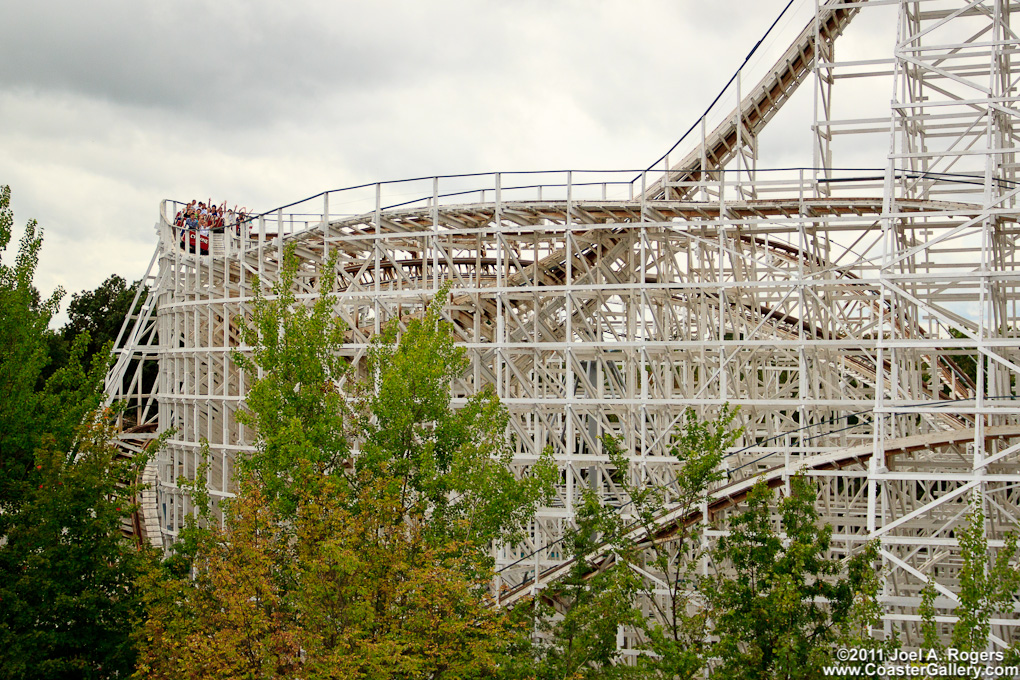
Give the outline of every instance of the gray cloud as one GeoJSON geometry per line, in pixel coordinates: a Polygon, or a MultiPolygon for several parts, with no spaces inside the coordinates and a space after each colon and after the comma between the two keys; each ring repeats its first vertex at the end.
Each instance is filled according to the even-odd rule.
{"type": "MultiPolygon", "coordinates": [[[[785,2],[705,2],[697,0],[510,0],[498,3],[469,0],[379,0],[372,2],[193,0],[153,3],[101,0],[87,3],[8,3],[0,29],[0,183],[12,185],[17,221],[35,217],[48,230],[38,280],[44,290],[60,284],[73,291],[95,286],[114,271],[132,279],[140,276],[155,244],[152,228],[160,199],[204,196],[266,209],[330,188],[401,177],[510,169],[643,167],[668,148],[708,104],[785,2]]],[[[805,138],[803,111],[774,121],[775,135],[761,146],[788,163],[805,138]],[[798,134],[798,145],[783,141],[798,134]]],[[[763,46],[757,69],[765,69],[803,23],[814,2],[798,0],[781,36],[763,46]]],[[[810,121],[810,96],[801,106],[810,121]]]]}
{"type": "Polygon", "coordinates": [[[379,91],[410,85],[438,72],[496,75],[513,58],[515,43],[505,10],[478,10],[474,3],[367,2],[216,2],[131,3],[120,0],[100,0],[88,3],[22,3],[7,9],[0,35],[6,59],[0,60],[0,86],[38,91],[54,90],[103,98],[116,104],[168,110],[221,124],[250,125],[272,120],[330,93],[363,99],[379,91]]]}

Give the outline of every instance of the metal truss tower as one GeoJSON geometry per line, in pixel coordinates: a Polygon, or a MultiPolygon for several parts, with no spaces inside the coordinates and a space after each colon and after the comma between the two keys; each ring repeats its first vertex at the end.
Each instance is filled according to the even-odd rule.
{"type": "MultiPolygon", "coordinates": [[[[253,435],[234,419],[250,384],[230,359],[240,345],[235,320],[248,314],[256,286],[274,282],[285,247],[292,243],[303,262],[297,285],[302,300],[330,292],[349,330],[348,356],[356,364],[381,326],[419,313],[446,281],[453,287],[446,313],[470,359],[470,369],[453,386],[455,400],[492,385],[508,409],[521,472],[549,445],[563,471],[554,503],[541,510],[527,544],[502,549],[503,602],[531,595],[565,568],[556,541],[569,529],[580,488],[596,489],[608,504],[625,505],[599,440],[606,432],[622,438],[636,479],[663,484],[673,473],[669,434],[687,407],[710,419],[727,403],[738,407],[744,438],[726,459],[727,479],[697,516],[664,515],[660,538],[679,522],[721,521],[759,477],[780,488],[800,469],[817,482],[819,511],[834,527],[834,551],[844,555],[877,538],[881,545],[886,629],[897,629],[908,647],[917,642],[919,591],[930,580],[937,582],[939,610],[951,621],[960,556],[954,533],[976,491],[981,494],[992,549],[1020,518],[1020,401],[1016,401],[1020,356],[1017,175],[1018,71],[1011,66],[1020,41],[1009,25],[1016,3],[1005,0],[816,2],[813,17],[771,69],[748,90],[739,72],[714,107],[669,156],[643,172],[500,173],[374,184],[328,192],[262,215],[241,233],[213,234],[210,256],[182,251],[171,201],[161,205],[158,246],[146,280],[148,295],[138,317],[128,320],[107,385],[111,399],[125,400],[123,445],[130,451],[170,427],[174,432],[151,466],[140,531],[156,546],[170,543],[192,507],[175,482],[195,472],[202,440],[214,454],[208,482],[214,499],[230,496],[233,460],[251,447],[253,435]],[[799,87],[799,102],[815,110],[805,168],[770,170],[759,159],[759,138],[799,87]],[[338,256],[336,289],[321,291],[319,269],[334,252],[338,256]],[[869,25],[896,26],[878,54],[869,25]],[[837,60],[835,42],[846,31],[841,45],[852,58],[837,60]]],[[[1020,636],[1015,613],[993,621],[993,644],[1007,645],[1020,636]]]]}

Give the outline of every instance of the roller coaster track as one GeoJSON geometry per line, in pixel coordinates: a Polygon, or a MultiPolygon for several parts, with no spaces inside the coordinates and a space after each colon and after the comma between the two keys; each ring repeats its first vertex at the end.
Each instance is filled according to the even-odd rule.
{"type": "Polygon", "coordinates": [[[838,0],[830,0],[821,7],[817,23],[812,19],[767,74],[747,96],[743,97],[738,107],[704,139],[704,143],[691,151],[662,177],[646,189],[646,199],[685,199],[697,190],[697,186],[672,186],[696,183],[706,175],[720,170],[737,155],[739,151],[761,132],[790,98],[799,86],[812,72],[819,40],[830,46],[840,36],[866,0],[849,3],[838,0]]]}
{"type": "MultiPolygon", "coordinates": [[[[676,461],[666,454],[672,418],[689,405],[706,418],[726,398],[746,404],[747,441],[757,443],[731,457],[733,480],[714,489],[706,513],[671,510],[624,539],[637,547],[674,540],[677,529],[718,518],[743,500],[758,478],[775,488],[797,470],[834,470],[860,481],[876,451],[903,464],[899,475],[868,476],[871,487],[916,509],[914,490],[947,454],[961,470],[953,479],[983,474],[956,459],[961,444],[972,441],[978,462],[988,441],[1020,442],[1015,406],[999,409],[981,399],[1014,393],[1007,370],[977,361],[977,386],[960,366],[991,347],[1012,357],[1011,335],[990,323],[958,343],[943,334],[949,324],[974,331],[956,305],[975,300],[1002,305],[1001,318],[1016,323],[1015,202],[978,206],[980,178],[964,160],[985,156],[1009,178],[1015,139],[979,144],[986,120],[969,113],[944,123],[938,93],[983,69],[983,49],[1004,52],[994,68],[1012,77],[993,98],[980,87],[949,99],[980,100],[1007,122],[1016,112],[998,105],[1015,99],[1015,73],[1008,63],[1015,35],[971,33],[966,21],[944,49],[919,39],[942,18],[917,15],[918,28],[906,26],[918,4],[902,1],[900,31],[891,61],[898,84],[891,113],[893,139],[869,167],[926,169],[824,183],[756,171],[758,138],[806,78],[818,76],[820,106],[811,133],[827,180],[833,180],[825,124],[844,125],[834,133],[875,134],[868,101],[846,121],[828,97],[842,77],[886,76],[833,58],[833,46],[862,7],[868,0],[822,0],[813,17],[754,88],[744,66],[682,141],[632,182],[603,182],[599,201],[594,182],[542,183],[526,173],[412,179],[327,192],[256,217],[255,227],[223,235],[208,256],[183,252],[165,212],[160,227],[159,274],[146,282],[160,297],[159,344],[142,341],[155,327],[155,298],[142,310],[108,384],[137,395],[137,417],[125,421],[125,449],[141,450],[159,427],[180,428],[147,478],[157,481],[132,529],[136,537],[173,541],[190,501],[177,483],[208,433],[220,462],[214,492],[229,496],[230,462],[252,444],[252,432],[237,428],[232,416],[243,404],[246,383],[229,356],[240,344],[235,320],[250,313],[252,297],[276,276],[288,246],[303,260],[295,286],[302,300],[321,295],[319,267],[337,254],[335,311],[349,326],[347,356],[357,363],[381,323],[416,317],[443,280],[453,285],[447,312],[472,367],[453,387],[457,395],[491,384],[510,409],[516,471],[525,471],[542,447],[552,447],[564,480],[550,506],[539,510],[526,546],[535,562],[500,554],[507,584],[499,603],[510,606],[545,589],[574,567],[555,549],[580,488],[599,489],[611,505],[626,502],[598,445],[598,431],[622,435],[649,484],[669,480],[676,461]],[[898,433],[926,432],[896,439],[875,420],[806,438],[793,433],[873,408],[886,399],[898,433]],[[899,190],[903,178],[936,184],[928,165],[955,172],[936,191],[899,190]],[[137,363],[159,359],[160,385],[146,395],[137,363]],[[979,263],[969,243],[977,222],[989,234],[979,263]],[[959,410],[931,405],[942,399],[961,402],[959,410]],[[795,462],[769,468],[788,453],[795,462]],[[960,51],[955,72],[944,67],[960,51]]],[[[819,481],[835,518],[859,510],[860,492],[819,481]]],[[[852,539],[890,530],[869,506],[845,522],[852,539]]],[[[616,559],[608,543],[584,558],[593,573],[616,559]]],[[[968,1],[941,11],[980,15],[987,8],[968,1]]],[[[993,445],[992,461],[1015,463],[1015,452],[993,445]]],[[[914,540],[926,540],[925,527],[907,516],[914,540]]],[[[928,564],[912,556],[909,562],[923,572],[928,564]]],[[[902,597],[916,596],[910,580],[902,597]]]]}
{"type": "MultiPolygon", "coordinates": [[[[791,473],[802,470],[836,470],[868,461],[875,451],[870,444],[812,456],[799,461],[791,469],[783,465],[773,467],[757,475],[729,483],[712,490],[708,495],[707,509],[710,520],[720,512],[743,501],[754,485],[763,480],[771,489],[782,485],[791,473]]],[[[585,558],[590,567],[590,573],[595,573],[615,556],[614,549],[622,545],[629,545],[639,548],[652,542],[666,542],[679,528],[701,522],[704,518],[701,509],[685,512],[673,510],[666,512],[653,520],[650,527],[638,527],[623,535],[620,539],[598,546],[585,558]]],[[[885,440],[884,450],[886,458],[908,455],[933,448],[973,441],[976,435],[974,427],[885,440]]],[[[511,607],[522,600],[532,597],[541,588],[566,576],[577,560],[569,559],[543,571],[539,575],[499,594],[498,605],[511,607]]],[[[1020,425],[986,427],[983,434],[986,441],[1020,437],[1020,425]]]]}
{"type": "MultiPolygon", "coordinates": [[[[608,278],[627,280],[625,251],[613,252],[623,241],[626,230],[652,222],[676,224],[677,231],[698,230],[698,221],[718,217],[718,207],[700,202],[657,201],[628,201],[624,202],[536,203],[510,203],[500,206],[499,218],[513,222],[520,229],[568,223],[592,225],[593,229],[582,233],[577,239],[592,244],[571,254],[575,272],[599,271],[608,278]]],[[[733,221],[765,219],[778,216],[847,217],[880,216],[882,208],[881,200],[850,198],[813,198],[761,200],[727,203],[726,216],[733,221]]],[[[395,236],[401,233],[415,234],[431,229],[434,219],[448,228],[472,228],[496,221],[496,206],[486,205],[448,207],[435,214],[425,209],[386,213],[386,226],[395,236]]],[[[581,275],[567,281],[568,252],[559,249],[537,262],[519,260],[502,264],[513,270],[505,279],[506,286],[533,287],[576,285],[595,282],[581,275]]],[[[802,251],[796,246],[779,240],[740,234],[738,239],[791,263],[803,263],[820,272],[828,271],[849,287],[861,279],[847,268],[802,251]]],[[[777,335],[795,340],[801,332],[813,339],[846,339],[812,326],[810,322],[746,300],[734,299],[727,302],[733,308],[739,307],[752,318],[764,318],[777,335]]],[[[951,391],[946,398],[966,398],[973,385],[956,364],[946,357],[928,358],[951,391]]],[[[367,259],[344,265],[341,290],[370,289],[375,282],[371,260],[367,259]]],[[[936,201],[902,201],[897,208],[905,213],[946,212],[967,215],[977,213],[977,206],[936,201]]],[[[399,269],[413,270],[411,276],[419,276],[426,263],[420,258],[381,261],[379,274],[388,276],[387,282],[399,280],[399,269]]],[[[494,258],[447,258],[444,262],[455,282],[458,267],[497,266],[494,258]]],[[[330,225],[336,235],[360,236],[367,233],[364,216],[330,225]]],[[[850,356],[845,365],[853,368],[856,376],[874,384],[878,377],[874,365],[850,356]]],[[[497,308],[491,300],[482,300],[479,310],[488,321],[481,329],[491,342],[497,308]]],[[[968,424],[953,414],[939,414],[946,427],[957,428],[968,424]]],[[[924,337],[922,329],[896,326],[902,337],[924,337]]],[[[370,329],[352,329],[349,336],[367,340],[370,329]]],[[[527,341],[520,329],[511,330],[509,341],[527,341]]],[[[468,300],[467,296],[454,296],[454,308],[468,300]]],[[[582,307],[573,313],[579,322],[588,310],[582,307]]],[[[854,304],[866,304],[877,310],[877,298],[854,304]]],[[[533,310],[539,317],[548,316],[548,310],[533,310]]],[[[360,254],[364,247],[359,244],[349,254],[360,254]]],[[[466,317],[463,321],[453,314],[454,323],[470,323],[466,317]]],[[[652,276],[645,283],[661,283],[652,276]]]]}

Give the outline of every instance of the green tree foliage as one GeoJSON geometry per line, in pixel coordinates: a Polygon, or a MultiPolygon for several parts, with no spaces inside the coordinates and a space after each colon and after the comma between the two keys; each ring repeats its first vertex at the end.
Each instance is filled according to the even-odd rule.
{"type": "MultiPolygon", "coordinates": [[[[707,500],[711,487],[723,479],[720,465],[727,450],[739,439],[743,430],[732,425],[737,412],[725,405],[718,417],[712,420],[700,420],[692,409],[688,409],[674,436],[670,452],[678,461],[679,466],[672,482],[662,487],[632,482],[625,476],[624,486],[633,503],[636,520],[630,527],[640,526],[646,536],[656,534],[655,520],[669,508],[683,518],[667,541],[650,541],[640,554],[633,557],[643,569],[662,575],[666,591],[665,598],[655,597],[654,589],[663,585],[647,581],[643,583],[645,596],[655,609],[655,618],[644,623],[644,632],[651,655],[641,659],[642,664],[663,676],[673,678],[692,678],[704,667],[704,654],[709,612],[703,595],[698,592],[702,582],[695,570],[704,556],[696,517],[700,519],[700,508],[707,500]]],[[[626,461],[621,452],[609,450],[618,468],[626,470],[626,461]]]]}
{"type": "Polygon", "coordinates": [[[116,340],[124,320],[131,310],[131,304],[140,284],[139,280],[130,285],[120,276],[113,274],[93,290],[73,294],[68,306],[68,321],[60,331],[64,339],[69,341],[85,332],[89,334],[90,341],[86,349],[86,357],[92,357],[104,351],[116,340]]]}
{"type": "Polygon", "coordinates": [[[510,466],[514,454],[506,435],[508,415],[491,388],[469,397],[466,404],[456,411],[451,409],[450,384],[468,368],[463,349],[454,346],[451,327],[441,319],[441,302],[448,294],[444,287],[422,319],[411,320],[399,335],[395,326],[387,327],[373,344],[369,360],[370,382],[360,389],[366,396],[359,405],[361,453],[354,461],[356,485],[366,473],[371,480],[384,480],[390,492],[398,497],[406,517],[427,524],[427,534],[438,540],[456,540],[486,553],[494,542],[515,542],[521,538],[538,502],[548,492],[556,475],[549,451],[527,477],[517,480],[510,466]]]}
{"type": "Polygon", "coordinates": [[[126,677],[134,667],[135,652],[131,633],[141,605],[134,581],[144,568],[148,556],[121,533],[122,525],[133,510],[132,497],[137,488],[120,483],[135,477],[141,461],[120,459],[108,442],[114,433],[97,419],[81,424],[73,453],[48,448],[36,450],[36,465],[30,476],[34,488],[26,493],[17,509],[0,517],[0,533],[5,539],[0,546],[0,678],[101,678],[126,677]]]}
{"type": "Polygon", "coordinates": [[[761,481],[748,495],[746,510],[729,521],[730,534],[713,550],[705,551],[699,532],[702,508],[713,485],[722,481],[720,462],[742,432],[732,425],[736,412],[725,407],[717,418],[705,421],[689,410],[673,438],[672,454],[679,460],[673,481],[664,485],[650,485],[628,472],[628,460],[615,440],[607,439],[604,446],[617,473],[613,480],[631,500],[620,512],[602,505],[594,492],[587,489],[577,513],[578,529],[564,541],[573,563],[570,573],[559,583],[550,584],[541,599],[548,604],[539,623],[548,640],[538,653],[537,678],[633,677],[682,679],[706,676],[741,679],[818,677],[837,647],[892,647],[896,642],[873,640],[872,631],[882,613],[878,601],[877,547],[870,545],[846,561],[830,554],[831,526],[820,524],[809,482],[799,475],[790,480],[791,494],[779,501],[777,518],[772,491],[761,481]],[[631,636],[631,646],[645,653],[625,664],[615,645],[619,626],[631,636]],[[715,566],[715,573],[703,577],[699,569],[706,559],[715,566]],[[659,521],[667,511],[678,520],[665,528],[659,521]],[[639,613],[637,603],[643,603],[647,610],[639,613]]]}
{"type": "MultiPolygon", "coordinates": [[[[68,320],[59,331],[48,330],[45,335],[50,361],[41,374],[44,381],[58,370],[69,364],[75,341],[83,342],[80,360],[83,364],[108,366],[112,360],[112,348],[128,315],[139,310],[145,298],[145,292],[140,296],[135,309],[131,310],[131,304],[141,282],[137,281],[129,286],[123,277],[113,274],[92,291],[88,290],[73,294],[68,306],[68,320]]],[[[143,369],[143,380],[146,391],[151,390],[158,376],[158,369],[155,361],[147,361],[143,369]]]]}
{"type": "MultiPolygon", "coordinates": [[[[84,368],[82,359],[88,339],[85,335],[73,345],[67,365],[44,381],[42,376],[49,362],[46,339],[49,320],[58,307],[62,294],[60,289],[44,300],[40,300],[33,281],[42,242],[42,231],[34,221],[28,221],[13,264],[0,263],[0,413],[0,514],[14,510],[24,501],[33,483],[29,478],[35,466],[35,453],[40,448],[70,452],[81,421],[99,405],[103,366],[93,365],[91,369],[84,368]]],[[[0,186],[0,255],[8,249],[13,233],[13,214],[9,207],[10,188],[0,186]]]]}
{"type": "Polygon", "coordinates": [[[851,558],[848,564],[828,556],[832,526],[821,526],[814,505],[814,492],[806,478],[797,475],[790,480],[791,493],[779,502],[779,527],[775,526],[770,505],[774,495],[762,481],[755,485],[747,498],[747,510],[732,519],[729,535],[721,539],[714,556],[718,572],[704,588],[714,621],[713,632],[718,640],[711,652],[719,660],[715,672],[721,677],[745,680],[772,678],[820,678],[822,666],[831,663],[835,649],[862,619],[854,608],[862,606],[857,595],[863,593],[872,601],[874,594],[865,592],[877,583],[869,575],[877,555],[874,545],[851,558]]]}
{"type": "MultiPolygon", "coordinates": [[[[961,651],[984,651],[989,644],[990,620],[996,614],[1012,610],[1015,593],[1020,589],[1020,574],[1015,567],[1019,555],[1017,534],[1009,531],[1004,538],[1004,546],[993,552],[989,550],[985,529],[986,520],[981,494],[975,494],[971,499],[971,507],[967,517],[956,531],[962,565],[957,575],[958,586],[955,590],[959,601],[952,613],[959,618],[952,626],[951,647],[961,651]]],[[[930,580],[922,592],[922,603],[919,609],[922,619],[922,633],[925,647],[943,651],[945,646],[935,621],[936,609],[934,604],[937,591],[930,580]]]]}
{"type": "MultiPolygon", "coordinates": [[[[68,305],[68,320],[59,332],[49,332],[47,337],[51,362],[45,373],[47,377],[55,370],[67,364],[71,349],[77,337],[87,335],[88,339],[84,347],[83,360],[87,363],[97,362],[105,364],[125,319],[131,311],[131,304],[140,282],[129,285],[122,277],[113,274],[93,290],[73,294],[68,305]]],[[[140,305],[144,297],[139,300],[140,305]]]]}
{"type": "Polygon", "coordinates": [[[226,533],[217,528],[198,530],[194,524],[190,528],[187,555],[192,561],[182,570],[182,560],[171,559],[150,570],[142,580],[145,604],[145,620],[136,633],[141,649],[136,678],[293,678],[299,651],[292,621],[284,607],[285,579],[279,565],[290,556],[291,533],[282,527],[260,488],[239,495],[228,514],[226,533]]]}
{"type": "MultiPolygon", "coordinates": [[[[330,295],[322,295],[310,306],[298,303],[293,288],[298,269],[298,261],[291,252],[285,260],[283,269],[269,296],[256,295],[251,323],[240,322],[241,338],[251,349],[251,356],[235,351],[234,359],[252,383],[246,399],[248,410],[239,415],[239,421],[256,429],[258,439],[255,453],[238,461],[239,474],[257,479],[269,499],[280,504],[283,514],[295,513],[298,487],[319,477],[325,472],[341,474],[349,463],[352,442],[357,433],[349,401],[337,390],[337,384],[348,373],[348,365],[339,353],[344,340],[344,327],[332,316],[330,295]]],[[[332,267],[328,266],[321,287],[325,292],[332,288],[332,267]]]]}
{"type": "MultiPolygon", "coordinates": [[[[621,657],[618,645],[618,632],[621,626],[641,626],[642,616],[633,603],[641,585],[634,573],[619,562],[605,569],[593,570],[587,560],[606,540],[619,535],[620,523],[616,511],[603,505],[593,491],[584,489],[582,501],[576,508],[576,529],[564,539],[564,549],[573,561],[566,576],[548,587],[539,600],[537,626],[546,638],[533,652],[535,677],[542,680],[558,678],[618,678],[633,675],[636,669],[620,663],[621,657]]],[[[611,560],[621,559],[620,555],[612,555],[611,560]]]]}
{"type": "MultiPolygon", "coordinates": [[[[510,474],[510,443],[505,439],[506,413],[491,394],[476,395],[460,410],[450,408],[450,384],[464,369],[463,353],[454,347],[451,329],[441,318],[442,291],[422,318],[411,319],[402,330],[390,328],[373,342],[366,378],[357,382],[338,355],[344,329],[334,319],[328,294],[307,306],[291,294],[298,263],[290,253],[274,295],[258,299],[246,339],[255,347],[250,357],[237,358],[255,380],[249,396],[247,421],[257,428],[256,452],[238,465],[238,495],[226,506],[227,529],[191,530],[189,557],[193,577],[168,575],[166,568],[149,576],[149,614],[138,636],[144,648],[138,677],[466,678],[495,677],[513,665],[508,656],[523,633],[503,611],[489,606],[488,593],[494,543],[519,537],[552,479],[552,463],[543,459],[525,480],[510,474]],[[342,393],[335,384],[343,377],[350,383],[342,393]]],[[[319,285],[327,292],[332,284],[325,276],[319,285]]]]}
{"type": "MultiPolygon", "coordinates": [[[[42,301],[32,285],[43,233],[33,221],[28,223],[13,264],[0,262],[0,678],[123,677],[133,666],[133,649],[129,635],[137,603],[132,583],[143,556],[121,534],[121,524],[130,514],[133,489],[120,483],[132,480],[143,461],[120,461],[108,443],[111,434],[98,411],[105,362],[95,361],[86,370],[83,359],[90,338],[85,332],[73,342],[67,363],[44,379],[48,361],[46,327],[60,300],[60,290],[42,301]]],[[[11,241],[13,225],[9,187],[0,188],[0,251],[5,251],[11,241]]]]}
{"type": "Polygon", "coordinates": [[[565,539],[565,549],[573,561],[567,577],[551,585],[541,598],[554,607],[542,609],[539,625],[546,633],[547,642],[538,647],[538,678],[618,676],[692,678],[703,670],[708,618],[707,608],[690,606],[700,580],[694,570],[702,556],[697,522],[680,521],[667,540],[633,539],[658,535],[657,520],[669,510],[686,519],[696,516],[712,485],[722,479],[720,465],[724,453],[742,433],[731,425],[736,413],[725,406],[717,419],[701,420],[693,410],[686,411],[673,437],[670,453],[678,460],[673,480],[663,486],[649,484],[629,470],[629,460],[615,438],[605,437],[602,444],[615,470],[614,482],[631,501],[621,510],[607,507],[593,490],[584,489],[576,515],[577,529],[565,539]],[[643,640],[646,653],[633,664],[623,664],[617,646],[618,628],[624,627],[643,640]],[[636,609],[637,595],[653,609],[651,618],[636,609]],[[597,571],[589,563],[591,556],[608,552],[597,571]],[[655,579],[638,578],[637,573],[658,575],[655,579]]]}

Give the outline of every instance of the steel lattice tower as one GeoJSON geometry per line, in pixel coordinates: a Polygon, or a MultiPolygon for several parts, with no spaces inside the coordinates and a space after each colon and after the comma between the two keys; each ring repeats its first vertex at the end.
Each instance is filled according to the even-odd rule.
{"type": "MultiPolygon", "coordinates": [[[[687,407],[711,418],[727,403],[738,406],[745,437],[726,459],[728,478],[697,518],[667,515],[660,520],[663,537],[679,522],[721,520],[762,475],[777,487],[802,469],[817,483],[819,511],[834,527],[834,549],[843,555],[874,539],[880,539],[887,629],[898,628],[907,646],[915,641],[919,592],[929,579],[938,581],[940,607],[951,610],[960,558],[954,533],[974,492],[982,493],[991,547],[1020,519],[1020,435],[1017,237],[1017,77],[1011,58],[1020,41],[1009,25],[1014,4],[1005,0],[874,0],[818,4],[812,19],[764,78],[748,89],[738,74],[716,106],[670,155],[641,173],[502,173],[383,183],[330,192],[263,214],[242,234],[215,234],[208,257],[182,251],[171,201],[161,205],[158,245],[147,275],[148,298],[124,329],[107,387],[112,399],[127,400],[122,445],[130,452],[169,427],[175,431],[150,467],[139,531],[156,546],[172,541],[191,506],[175,480],[194,474],[203,439],[214,454],[209,484],[214,500],[230,495],[232,462],[254,439],[234,418],[250,385],[230,359],[239,342],[235,322],[250,310],[256,277],[266,287],[275,280],[285,246],[293,243],[302,261],[298,297],[336,296],[336,313],[351,328],[346,353],[357,364],[381,325],[419,313],[446,281],[453,289],[446,313],[470,359],[470,370],[453,385],[455,401],[491,384],[511,413],[517,465],[523,472],[550,445],[563,472],[555,503],[541,510],[528,543],[502,549],[503,603],[530,595],[563,569],[556,541],[568,529],[581,487],[596,489],[610,505],[625,505],[599,441],[606,432],[622,438],[638,479],[661,484],[670,478],[669,434],[687,407]],[[803,83],[801,99],[813,99],[812,156],[801,170],[759,168],[758,142],[767,125],[803,83]],[[896,24],[884,53],[839,62],[834,48],[837,36],[854,46],[851,19],[871,13],[896,24]],[[336,289],[320,291],[318,270],[334,252],[338,256],[336,289]]],[[[1015,614],[993,621],[993,643],[1003,646],[1017,638],[1015,614]]]]}

